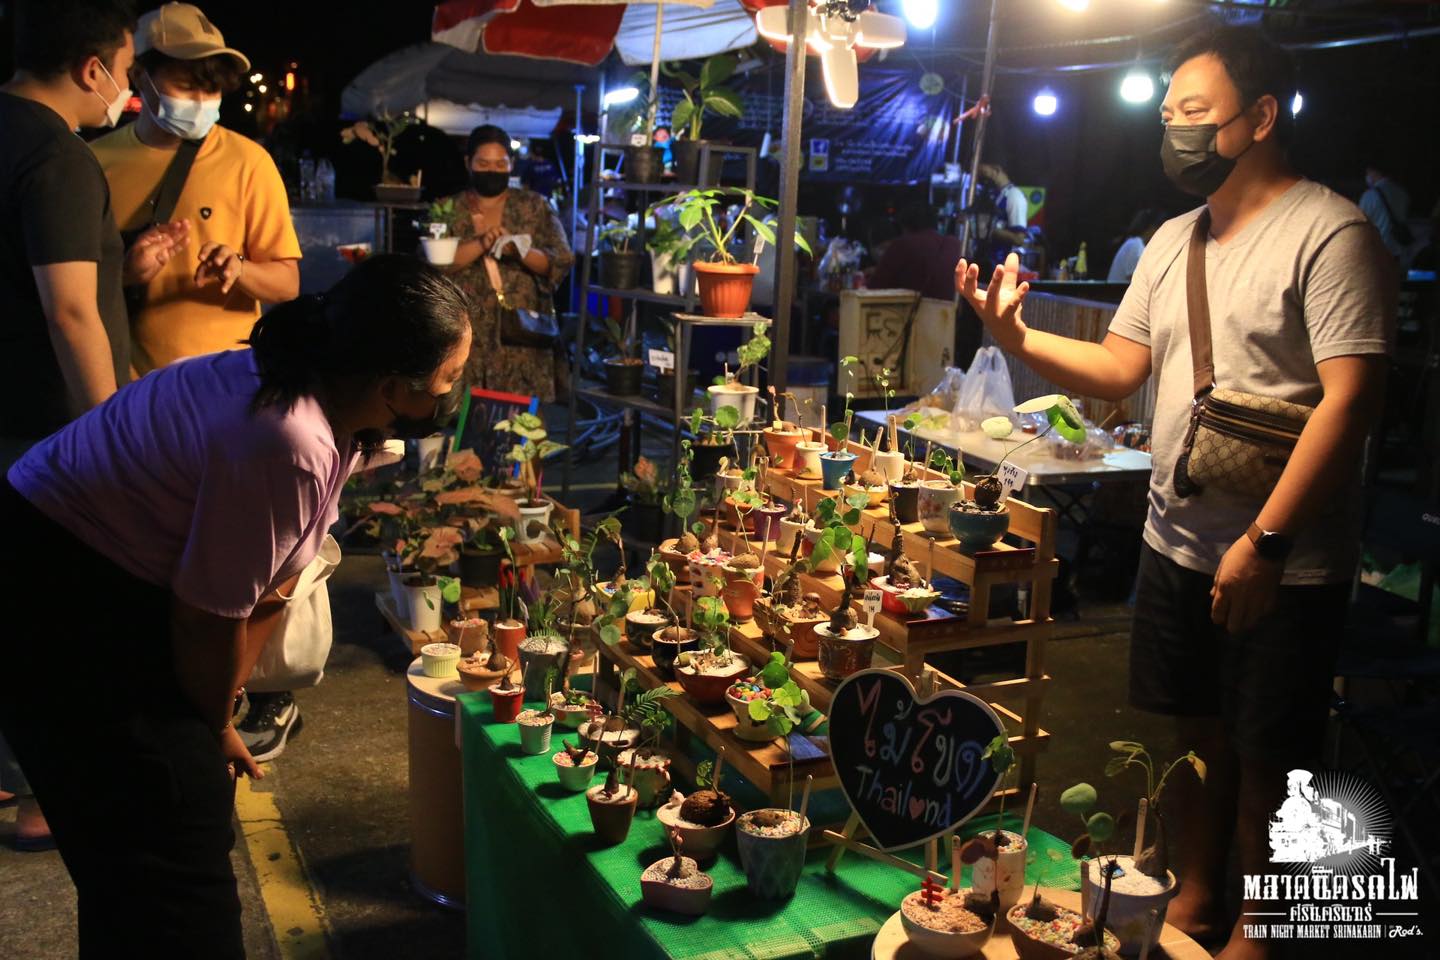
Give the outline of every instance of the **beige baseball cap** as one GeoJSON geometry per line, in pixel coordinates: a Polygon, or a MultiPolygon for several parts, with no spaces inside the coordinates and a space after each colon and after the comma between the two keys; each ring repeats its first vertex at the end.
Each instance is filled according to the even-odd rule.
{"type": "Polygon", "coordinates": [[[237,50],[225,46],[223,35],[198,7],[187,3],[171,2],[140,16],[134,36],[135,52],[137,56],[153,49],[178,60],[194,60],[219,54],[228,54],[238,59],[242,65],[242,71],[248,71],[251,65],[249,59],[237,50]]]}

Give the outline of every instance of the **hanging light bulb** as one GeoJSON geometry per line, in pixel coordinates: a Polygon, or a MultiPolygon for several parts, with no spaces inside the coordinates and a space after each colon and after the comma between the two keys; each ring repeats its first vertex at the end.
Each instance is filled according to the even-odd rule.
{"type": "Polygon", "coordinates": [[[1032,102],[1032,108],[1037,115],[1044,117],[1049,117],[1055,114],[1058,108],[1058,97],[1048,86],[1036,94],[1032,102]]]}
{"type": "Polygon", "coordinates": [[[934,26],[938,16],[938,0],[904,0],[903,5],[904,15],[910,26],[920,30],[927,30],[934,26]]]}
{"type": "Polygon", "coordinates": [[[1154,84],[1150,76],[1142,70],[1133,69],[1124,77],[1120,86],[1120,96],[1126,103],[1148,103],[1154,96],[1154,84]]]}

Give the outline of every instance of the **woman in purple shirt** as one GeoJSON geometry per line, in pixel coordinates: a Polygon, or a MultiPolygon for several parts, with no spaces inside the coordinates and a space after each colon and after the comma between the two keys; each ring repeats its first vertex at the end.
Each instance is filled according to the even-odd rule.
{"type": "Polygon", "coordinates": [[[284,607],[276,591],[295,581],[337,518],[339,493],[354,466],[388,437],[426,436],[453,414],[472,336],[464,294],[436,270],[409,257],[375,257],[360,264],[324,296],[304,297],[276,307],[254,326],[248,349],[184,360],[149,374],[30,450],[0,483],[0,520],[17,563],[0,588],[10,620],[0,639],[0,727],[30,778],[78,893],[81,955],[137,954],[243,957],[239,902],[229,858],[235,775],[261,775],[231,724],[235,698],[284,607]]]}

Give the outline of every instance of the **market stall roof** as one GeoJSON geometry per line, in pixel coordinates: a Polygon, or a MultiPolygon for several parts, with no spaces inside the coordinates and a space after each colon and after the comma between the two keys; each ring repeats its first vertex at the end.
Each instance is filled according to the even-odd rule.
{"type": "Polygon", "coordinates": [[[515,56],[468,53],[442,43],[422,43],[403,48],[375,62],[355,77],[342,93],[341,110],[347,116],[362,117],[383,112],[398,113],[443,100],[451,105],[433,110],[429,122],[446,129],[445,123],[437,123],[434,113],[453,114],[456,107],[541,111],[548,113],[575,105],[575,85],[595,82],[594,70],[574,65],[515,56]]]}
{"type": "MultiPolygon", "coordinates": [[[[432,39],[466,50],[479,50],[597,66],[614,50],[627,65],[652,63],[656,38],[657,0],[472,0],[449,0],[436,6],[432,26],[432,39]]],[[[753,45],[757,38],[753,19],[739,0],[663,0],[659,59],[666,62],[701,58],[753,45]]]]}

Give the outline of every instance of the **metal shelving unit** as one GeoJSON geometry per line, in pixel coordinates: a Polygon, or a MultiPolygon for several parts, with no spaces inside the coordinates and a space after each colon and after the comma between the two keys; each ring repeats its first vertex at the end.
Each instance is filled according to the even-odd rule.
{"type": "MultiPolygon", "coordinates": [[[[638,413],[647,413],[668,424],[672,431],[672,462],[678,457],[683,417],[689,397],[685,396],[692,326],[750,326],[759,321],[770,322],[752,313],[738,320],[697,317],[698,299],[693,293],[666,296],[645,288],[620,290],[592,282],[593,253],[600,224],[602,193],[614,189],[639,195],[683,193],[695,189],[707,189],[718,184],[636,183],[603,179],[607,159],[623,155],[624,146],[600,146],[591,179],[591,193],[585,242],[580,260],[580,284],[583,292],[575,338],[562,482],[562,498],[568,496],[574,464],[574,441],[580,399],[619,410],[623,419],[622,429],[634,431],[638,439],[638,413]],[[670,308],[677,322],[675,395],[672,406],[642,396],[616,397],[582,375],[581,366],[585,356],[586,338],[591,317],[588,298],[592,295],[627,301],[630,318],[639,337],[639,311],[642,303],[670,308]]],[[[700,152],[698,170],[709,170],[712,155],[743,156],[746,162],[745,188],[754,190],[757,175],[758,151],[752,147],[704,144],[700,152]]],[[[643,210],[651,204],[648,198],[640,214],[635,242],[643,252],[649,234],[643,210]]],[[[639,442],[634,443],[631,453],[638,458],[639,442]]],[[[620,463],[621,472],[634,464],[620,463]]]]}

